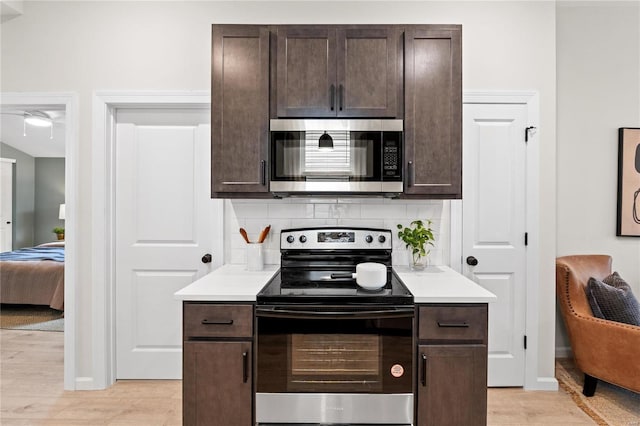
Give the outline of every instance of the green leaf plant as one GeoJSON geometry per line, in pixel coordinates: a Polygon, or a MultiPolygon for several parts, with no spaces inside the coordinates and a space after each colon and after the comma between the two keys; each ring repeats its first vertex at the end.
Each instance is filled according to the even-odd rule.
{"type": "Polygon", "coordinates": [[[413,262],[414,264],[418,263],[422,257],[427,257],[430,253],[430,249],[427,249],[427,245],[433,247],[435,240],[431,226],[433,221],[429,220],[425,220],[426,224],[421,220],[415,220],[410,223],[410,227],[405,227],[401,224],[397,224],[398,236],[405,244],[407,249],[411,249],[413,262]]]}

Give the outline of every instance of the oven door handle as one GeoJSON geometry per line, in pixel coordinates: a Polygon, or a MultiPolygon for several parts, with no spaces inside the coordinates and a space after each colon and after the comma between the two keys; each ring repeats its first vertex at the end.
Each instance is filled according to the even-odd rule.
{"type": "Polygon", "coordinates": [[[257,306],[255,312],[256,317],[275,318],[315,319],[365,319],[388,318],[405,318],[414,316],[414,307],[401,307],[386,309],[340,311],[328,310],[292,309],[273,307],[257,306]]]}

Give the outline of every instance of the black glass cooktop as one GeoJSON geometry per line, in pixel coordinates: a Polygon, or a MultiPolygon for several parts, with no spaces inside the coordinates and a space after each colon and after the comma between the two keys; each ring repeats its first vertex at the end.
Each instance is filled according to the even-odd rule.
{"type": "Polygon", "coordinates": [[[358,304],[362,303],[371,304],[400,305],[413,303],[413,296],[400,280],[395,273],[390,273],[390,278],[384,287],[378,290],[367,290],[357,285],[355,279],[331,279],[331,271],[305,271],[302,277],[300,272],[294,273],[285,272],[281,270],[273,278],[257,295],[257,304],[306,304],[310,303],[319,304],[325,303],[330,304],[358,304]]]}

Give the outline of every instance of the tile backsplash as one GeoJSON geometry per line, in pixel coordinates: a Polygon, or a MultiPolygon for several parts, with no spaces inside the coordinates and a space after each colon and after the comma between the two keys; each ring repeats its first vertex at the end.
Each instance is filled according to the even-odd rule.
{"type": "Polygon", "coordinates": [[[394,236],[393,243],[393,265],[408,265],[408,255],[403,243],[397,236],[396,224],[408,226],[411,221],[418,219],[431,219],[433,223],[434,235],[436,239],[430,255],[430,264],[448,265],[450,249],[450,202],[445,200],[397,200],[377,198],[288,198],[269,200],[246,200],[228,199],[224,201],[224,239],[225,263],[238,264],[246,264],[246,244],[239,233],[239,227],[245,228],[251,241],[256,241],[260,232],[266,225],[271,225],[271,230],[265,242],[264,250],[265,264],[278,264],[280,260],[279,234],[282,229],[316,226],[349,226],[383,228],[392,230],[394,236]]]}

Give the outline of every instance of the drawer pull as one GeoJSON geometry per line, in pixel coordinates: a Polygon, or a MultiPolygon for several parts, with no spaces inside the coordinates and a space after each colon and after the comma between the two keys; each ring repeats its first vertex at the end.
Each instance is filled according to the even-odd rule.
{"type": "Polygon", "coordinates": [[[426,379],[427,372],[426,374],[427,364],[427,358],[425,354],[421,354],[422,362],[422,367],[421,382],[423,387],[426,387],[426,379]]]}
{"type": "Polygon", "coordinates": [[[234,324],[232,319],[224,320],[214,320],[204,319],[200,322],[204,325],[230,325],[234,324]]]}
{"type": "Polygon", "coordinates": [[[444,328],[468,328],[469,326],[470,325],[466,322],[456,323],[447,323],[438,321],[437,323],[439,327],[444,328]]]}

